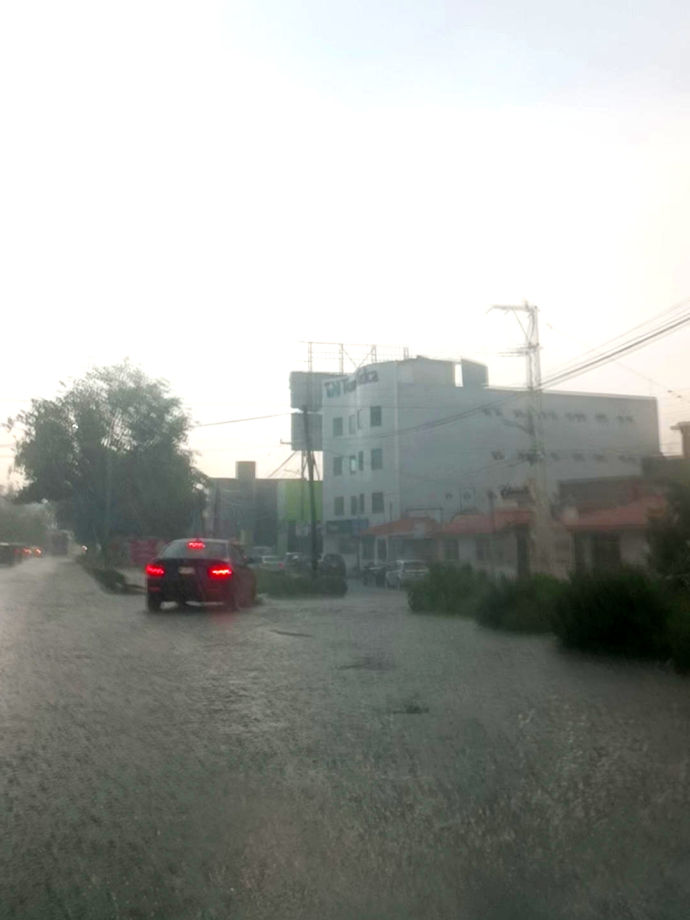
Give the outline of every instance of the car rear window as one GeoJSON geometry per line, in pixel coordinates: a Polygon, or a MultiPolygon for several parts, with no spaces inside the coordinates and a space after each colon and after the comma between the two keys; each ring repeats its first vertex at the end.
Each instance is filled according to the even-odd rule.
{"type": "Polygon", "coordinates": [[[160,554],[160,558],[227,558],[228,552],[228,545],[226,541],[216,540],[175,540],[166,546],[160,554]]]}

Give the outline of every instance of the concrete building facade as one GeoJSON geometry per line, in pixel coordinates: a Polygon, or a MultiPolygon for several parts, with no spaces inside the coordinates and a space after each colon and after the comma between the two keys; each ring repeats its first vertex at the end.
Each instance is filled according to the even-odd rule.
{"type": "MultiPolygon", "coordinates": [[[[216,537],[236,540],[248,547],[263,546],[281,554],[290,551],[307,551],[310,544],[310,516],[308,484],[300,479],[257,479],[254,461],[241,461],[236,464],[236,476],[232,478],[214,478],[210,480],[205,525],[206,534],[216,537]]],[[[316,482],[314,486],[317,515],[321,518],[322,482],[316,482]]]]}
{"type": "MultiPolygon", "coordinates": [[[[443,524],[459,513],[489,511],[489,492],[500,506],[501,497],[524,488],[534,476],[529,428],[530,395],[527,391],[489,387],[487,367],[473,362],[453,363],[419,357],[360,368],[354,376],[334,378],[323,383],[323,463],[324,551],[343,553],[350,565],[356,565],[358,534],[372,527],[406,517],[429,517],[443,524]]],[[[539,422],[542,429],[549,496],[556,496],[559,481],[640,475],[642,459],[659,454],[657,403],[654,398],[547,391],[542,395],[539,422]]]]}

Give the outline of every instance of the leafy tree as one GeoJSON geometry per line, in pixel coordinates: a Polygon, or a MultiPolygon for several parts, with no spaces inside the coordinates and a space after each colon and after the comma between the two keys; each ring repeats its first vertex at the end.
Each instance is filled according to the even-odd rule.
{"type": "Polygon", "coordinates": [[[171,538],[185,532],[199,519],[203,506],[205,477],[193,466],[191,453],[186,447],[190,421],[178,397],[171,396],[166,382],[150,379],[139,369],[127,363],[93,369],[54,400],[33,400],[30,408],[12,421],[21,431],[16,447],[15,464],[28,481],[19,494],[19,501],[32,502],[47,499],[55,503],[58,526],[73,529],[78,541],[91,544],[98,542],[105,547],[113,537],[143,535],[171,538]]]}
{"type": "Polygon", "coordinates": [[[690,580],[690,477],[686,475],[666,482],[668,507],[665,513],[657,518],[652,518],[648,530],[648,539],[650,547],[650,565],[656,572],[667,577],[677,584],[687,584],[690,580]]]}

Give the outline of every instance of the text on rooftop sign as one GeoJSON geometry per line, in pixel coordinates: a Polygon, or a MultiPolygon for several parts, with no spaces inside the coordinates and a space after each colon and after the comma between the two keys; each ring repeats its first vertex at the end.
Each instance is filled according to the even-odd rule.
{"type": "Polygon", "coordinates": [[[364,368],[357,371],[353,376],[336,380],[326,382],[325,385],[327,398],[337,396],[354,391],[357,387],[365,384],[378,382],[378,371],[371,369],[364,368]]]}

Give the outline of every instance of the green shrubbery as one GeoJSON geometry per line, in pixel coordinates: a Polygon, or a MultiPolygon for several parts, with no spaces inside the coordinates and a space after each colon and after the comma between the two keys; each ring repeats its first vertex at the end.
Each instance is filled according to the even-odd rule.
{"type": "Polygon", "coordinates": [[[479,600],[490,583],[485,575],[472,569],[469,565],[458,567],[445,564],[432,564],[428,575],[408,589],[409,608],[415,612],[441,612],[473,617],[479,600]]]}
{"type": "Polygon", "coordinates": [[[551,628],[551,620],[556,600],[564,590],[563,582],[549,575],[537,574],[530,577],[514,580],[502,579],[489,585],[477,606],[476,619],[481,625],[505,630],[523,632],[548,632],[551,628]]]}
{"type": "Polygon", "coordinates": [[[640,569],[626,568],[610,572],[573,575],[567,582],[537,574],[525,579],[492,581],[467,566],[458,568],[446,565],[434,565],[426,578],[409,589],[408,596],[410,608],[416,612],[441,612],[474,617],[479,624],[492,628],[524,632],[554,632],[564,646],[584,651],[672,661],[677,670],[690,671],[690,594],[640,569]]]}
{"type": "Polygon", "coordinates": [[[281,572],[263,571],[259,569],[257,573],[257,591],[272,597],[282,598],[308,596],[344,596],[347,591],[347,583],[345,577],[328,575],[317,575],[316,579],[308,575],[291,575],[281,572]]]}
{"type": "Polygon", "coordinates": [[[672,596],[667,588],[658,580],[639,569],[627,568],[608,573],[576,575],[572,577],[556,602],[553,619],[553,630],[565,646],[589,651],[615,653],[637,657],[666,658],[669,653],[668,623],[671,611],[672,596]]]}
{"type": "Polygon", "coordinates": [[[676,599],[668,621],[668,638],[671,658],[677,671],[690,672],[690,602],[684,597],[676,599]]]}
{"type": "Polygon", "coordinates": [[[550,628],[549,612],[552,608],[554,595],[561,589],[561,583],[557,579],[541,575],[515,581],[504,579],[494,583],[484,572],[477,571],[468,565],[458,567],[446,564],[431,565],[429,574],[408,590],[409,607],[415,612],[441,612],[476,618],[482,625],[519,631],[544,631],[550,628]]]}

